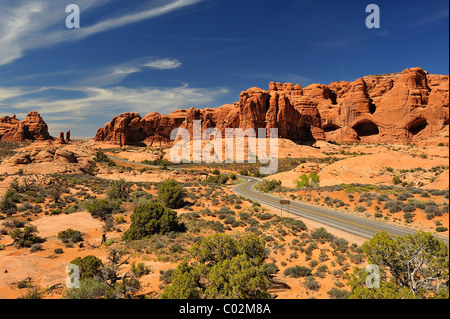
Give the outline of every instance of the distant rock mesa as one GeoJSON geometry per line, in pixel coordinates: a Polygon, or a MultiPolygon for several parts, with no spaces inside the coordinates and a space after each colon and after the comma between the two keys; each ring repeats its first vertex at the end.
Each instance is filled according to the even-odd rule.
{"type": "Polygon", "coordinates": [[[124,113],[114,118],[102,128],[98,129],[95,140],[121,145],[133,145],[140,144],[153,145],[170,144],[170,134],[173,129],[180,127],[188,129],[192,135],[193,120],[202,120],[202,129],[214,127],[218,129],[224,134],[226,128],[264,128],[268,130],[277,127],[279,137],[293,140],[300,143],[311,144],[319,140],[341,143],[349,142],[378,143],[404,143],[411,142],[435,135],[445,126],[449,124],[449,76],[429,74],[421,68],[409,68],[400,73],[371,76],[366,76],[353,82],[341,81],[327,85],[319,84],[312,84],[304,88],[299,84],[270,82],[268,91],[254,87],[242,92],[237,103],[222,106],[216,109],[211,108],[180,110],[164,115],[157,113],[150,113],[143,117],[136,113],[124,113]]]}
{"type": "Polygon", "coordinates": [[[0,141],[20,141],[29,140],[38,141],[51,140],[53,139],[49,134],[47,125],[42,118],[38,112],[33,111],[27,114],[25,119],[21,121],[17,119],[15,115],[12,117],[7,116],[3,117],[0,117],[0,141]]]}

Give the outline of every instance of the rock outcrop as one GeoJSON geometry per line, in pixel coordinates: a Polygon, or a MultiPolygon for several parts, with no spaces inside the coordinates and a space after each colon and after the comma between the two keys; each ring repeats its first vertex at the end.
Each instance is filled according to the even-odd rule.
{"type": "Polygon", "coordinates": [[[25,119],[21,121],[17,119],[15,115],[12,117],[6,116],[0,118],[0,141],[18,141],[31,140],[38,141],[51,140],[52,138],[49,134],[47,125],[42,118],[37,112],[33,111],[28,114],[25,119]]]}
{"type": "Polygon", "coordinates": [[[194,120],[202,120],[202,130],[212,127],[218,128],[224,135],[226,128],[258,129],[263,127],[269,133],[270,128],[277,128],[279,137],[293,140],[302,143],[313,143],[319,140],[338,142],[403,143],[416,141],[434,135],[449,123],[449,76],[429,74],[421,68],[411,68],[399,73],[363,77],[352,82],[343,81],[333,82],[328,85],[312,84],[304,88],[299,84],[271,82],[268,91],[254,87],[242,92],[238,102],[217,108],[179,110],[166,115],[151,113],[142,118],[138,113],[125,113],[116,117],[103,128],[98,129],[95,140],[109,142],[120,145],[144,143],[148,145],[159,145],[171,142],[170,135],[173,129],[180,127],[185,128],[192,134],[194,120]]]}

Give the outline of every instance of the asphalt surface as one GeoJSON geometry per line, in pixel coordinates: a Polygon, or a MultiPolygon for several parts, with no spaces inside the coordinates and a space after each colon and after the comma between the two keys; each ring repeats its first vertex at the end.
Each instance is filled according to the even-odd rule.
{"type": "MultiPolygon", "coordinates": [[[[381,232],[386,232],[392,237],[404,236],[408,234],[414,234],[416,230],[367,219],[351,215],[320,207],[310,205],[290,200],[290,205],[283,205],[282,217],[287,217],[300,216],[359,236],[370,239],[375,234],[381,232]]],[[[239,176],[247,181],[233,188],[235,193],[249,199],[278,209],[281,211],[280,198],[257,191],[253,187],[261,180],[251,177],[251,182],[248,181],[249,177],[239,176]]],[[[449,237],[436,236],[448,245],[449,241],[449,237]]]]}

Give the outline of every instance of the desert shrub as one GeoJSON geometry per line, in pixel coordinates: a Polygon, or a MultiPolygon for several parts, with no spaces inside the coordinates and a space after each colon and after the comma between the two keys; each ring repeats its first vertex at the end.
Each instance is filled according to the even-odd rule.
{"type": "Polygon", "coordinates": [[[39,243],[34,243],[30,248],[30,252],[32,253],[37,251],[41,251],[42,249],[42,245],[39,243]]]}
{"type": "Polygon", "coordinates": [[[327,292],[330,297],[334,299],[348,299],[351,293],[348,291],[340,289],[334,287],[329,291],[327,292]]]}
{"type": "Polygon", "coordinates": [[[413,198],[414,196],[411,194],[407,192],[406,192],[399,194],[396,199],[400,201],[405,201],[409,198],[413,198]]]}
{"type": "Polygon", "coordinates": [[[80,284],[79,288],[73,288],[64,290],[63,299],[79,299],[83,300],[92,299],[97,299],[105,295],[108,287],[106,283],[98,281],[92,278],[88,278],[80,280],[80,284]]]}
{"type": "Polygon", "coordinates": [[[97,257],[92,255],[88,255],[88,256],[82,258],[78,257],[71,261],[70,263],[78,266],[80,271],[80,277],[81,279],[92,278],[99,274],[103,265],[102,261],[97,257]]]}
{"type": "Polygon", "coordinates": [[[319,260],[320,262],[324,262],[328,260],[329,259],[327,254],[323,251],[322,250],[319,256],[319,260]]]}
{"type": "Polygon", "coordinates": [[[347,240],[343,238],[333,238],[332,240],[331,247],[335,248],[334,249],[339,251],[343,253],[347,251],[348,249],[348,244],[349,244],[347,240]]]}
{"type": "Polygon", "coordinates": [[[0,202],[0,212],[4,213],[8,216],[15,214],[18,210],[16,203],[20,201],[20,198],[13,189],[9,189],[3,197],[3,198],[0,202]]]}
{"type": "Polygon", "coordinates": [[[383,209],[388,209],[390,213],[396,213],[401,211],[403,207],[403,206],[402,202],[398,201],[390,200],[383,205],[383,209]]]}
{"type": "Polygon", "coordinates": [[[74,230],[70,228],[67,229],[59,232],[57,238],[63,241],[64,242],[68,242],[69,240],[75,243],[82,241],[83,241],[82,235],[80,231],[74,230]]]}
{"type": "Polygon", "coordinates": [[[129,229],[124,233],[123,240],[136,240],[145,238],[155,234],[164,234],[173,231],[185,231],[185,225],[178,222],[177,213],[157,202],[152,202],[154,203],[140,205],[135,208],[131,217],[131,224],[129,229]]]}
{"type": "Polygon", "coordinates": [[[358,254],[349,254],[350,261],[355,264],[359,264],[363,261],[364,257],[364,255],[360,253],[356,253],[358,254]]]}
{"type": "Polygon", "coordinates": [[[107,192],[108,197],[112,200],[119,200],[128,198],[130,193],[130,183],[127,182],[123,179],[118,179],[120,180],[115,180],[111,181],[108,189],[107,192]]]}
{"type": "Polygon", "coordinates": [[[278,266],[274,263],[266,263],[268,264],[264,264],[263,267],[264,271],[269,275],[273,275],[277,273],[279,270],[278,266]]]}
{"type": "Polygon", "coordinates": [[[338,254],[336,257],[336,262],[340,265],[342,265],[346,259],[346,256],[343,254],[338,254]]]}
{"type": "Polygon", "coordinates": [[[289,229],[290,229],[293,234],[295,234],[302,231],[306,231],[307,230],[307,226],[300,220],[291,218],[286,218],[285,217],[278,219],[277,217],[276,221],[281,221],[282,224],[289,229]]]}
{"type": "Polygon", "coordinates": [[[122,224],[126,222],[125,219],[126,218],[122,215],[118,216],[117,216],[115,220],[115,223],[118,224],[122,224]]]}
{"type": "Polygon", "coordinates": [[[427,215],[428,218],[428,216],[432,217],[430,219],[434,218],[436,216],[440,216],[442,214],[438,207],[432,206],[430,205],[425,207],[424,211],[427,215]]]}
{"type": "Polygon", "coordinates": [[[308,265],[310,265],[308,266],[312,269],[316,267],[319,263],[319,261],[315,260],[311,260],[308,265]]]}
{"type": "Polygon", "coordinates": [[[99,218],[102,220],[106,220],[107,217],[113,214],[122,212],[121,206],[119,201],[112,201],[105,199],[93,199],[84,203],[86,210],[95,218],[99,218]]]}
{"type": "Polygon", "coordinates": [[[258,214],[256,217],[261,220],[266,221],[264,220],[269,220],[275,217],[275,215],[270,213],[264,213],[262,214],[258,214]]]}
{"type": "Polygon", "coordinates": [[[313,276],[308,276],[306,279],[305,277],[304,286],[309,290],[317,291],[320,287],[320,285],[317,281],[313,276]]]}
{"type": "Polygon", "coordinates": [[[366,208],[362,206],[356,206],[354,209],[355,212],[362,212],[366,211],[366,208]]]}
{"type": "Polygon", "coordinates": [[[285,269],[284,274],[285,275],[283,276],[296,278],[310,276],[311,274],[311,269],[307,267],[303,266],[295,265],[297,266],[290,267],[285,269]]]}
{"type": "Polygon", "coordinates": [[[141,277],[150,273],[151,271],[150,267],[146,266],[145,264],[141,262],[137,264],[133,261],[131,264],[131,266],[130,271],[137,277],[141,277]]]}
{"type": "Polygon", "coordinates": [[[317,240],[322,243],[324,243],[328,241],[333,241],[334,238],[335,240],[335,236],[327,232],[325,228],[321,227],[320,228],[314,229],[310,234],[310,238],[317,240]]]}
{"type": "Polygon", "coordinates": [[[252,216],[248,213],[244,212],[240,212],[239,214],[239,218],[242,220],[247,220],[252,216]]]}
{"type": "Polygon", "coordinates": [[[185,204],[186,191],[179,183],[174,180],[168,180],[163,183],[158,191],[158,200],[160,201],[168,207],[173,209],[182,208],[185,204]]]}
{"type": "Polygon", "coordinates": [[[444,232],[448,230],[448,229],[447,227],[439,226],[435,228],[436,232],[444,232]]]}
{"type": "Polygon", "coordinates": [[[389,196],[385,194],[380,194],[377,198],[377,200],[379,203],[388,201],[389,200],[389,196]]]}
{"type": "Polygon", "coordinates": [[[281,187],[281,181],[279,180],[264,180],[262,184],[261,189],[264,192],[269,192],[273,191],[278,188],[281,187]]]}
{"type": "Polygon", "coordinates": [[[393,184],[396,185],[401,184],[402,182],[399,176],[395,175],[392,180],[393,184]]]}
{"type": "Polygon", "coordinates": [[[415,211],[416,209],[415,205],[411,204],[413,203],[408,203],[403,205],[402,209],[404,213],[410,213],[415,211]]]}
{"type": "Polygon", "coordinates": [[[319,175],[314,172],[311,172],[308,177],[306,174],[302,174],[299,178],[300,179],[293,181],[296,183],[297,187],[298,188],[315,187],[319,186],[320,182],[320,178],[319,175]]]}
{"type": "Polygon", "coordinates": [[[239,174],[245,176],[249,176],[249,174],[248,170],[244,169],[242,171],[241,169],[239,173],[241,173],[239,174]]]}
{"type": "Polygon", "coordinates": [[[222,185],[222,184],[226,184],[230,178],[228,175],[224,174],[219,174],[221,175],[214,175],[207,178],[202,182],[209,184],[207,183],[222,185]]]}
{"type": "Polygon", "coordinates": [[[15,245],[22,248],[25,247],[30,247],[34,244],[38,243],[42,243],[46,240],[36,235],[37,231],[37,230],[36,226],[27,226],[22,230],[18,228],[15,229],[10,232],[10,235],[13,240],[15,245]]]}
{"type": "Polygon", "coordinates": [[[443,196],[449,193],[447,192],[449,191],[444,190],[440,190],[435,189],[431,190],[430,191],[431,195],[436,196],[443,196]]]}
{"type": "Polygon", "coordinates": [[[107,155],[102,152],[103,151],[98,151],[96,155],[95,161],[100,163],[104,162],[105,163],[109,163],[110,161],[110,160],[107,155]]]}

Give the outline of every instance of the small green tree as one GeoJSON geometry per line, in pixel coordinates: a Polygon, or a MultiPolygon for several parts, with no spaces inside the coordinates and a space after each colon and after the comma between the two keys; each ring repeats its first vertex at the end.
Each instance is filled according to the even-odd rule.
{"type": "Polygon", "coordinates": [[[224,298],[231,299],[267,299],[271,297],[268,291],[270,281],[264,269],[258,260],[250,258],[244,254],[240,254],[230,259],[226,259],[213,266],[208,273],[207,278],[209,284],[204,293],[207,299],[220,299],[224,298]]]}
{"type": "Polygon", "coordinates": [[[213,299],[262,299],[271,298],[268,290],[270,283],[270,273],[263,264],[266,257],[264,240],[252,233],[246,233],[240,237],[236,237],[224,234],[216,234],[203,238],[201,242],[197,242],[191,249],[191,256],[196,260],[191,265],[186,262],[181,262],[172,275],[173,280],[172,285],[165,288],[161,298],[166,299],[179,299],[183,298],[194,299],[206,298],[213,299]]]}
{"type": "Polygon", "coordinates": [[[311,172],[309,176],[310,182],[311,185],[315,187],[315,186],[319,186],[320,180],[320,178],[318,174],[314,172],[311,172]]]}
{"type": "Polygon", "coordinates": [[[282,183],[280,180],[264,180],[261,188],[263,192],[270,192],[276,189],[281,187],[282,183]]]}
{"type": "Polygon", "coordinates": [[[80,231],[74,230],[70,228],[67,229],[59,232],[57,237],[64,242],[68,242],[70,240],[75,243],[81,241],[83,241],[82,234],[80,231]]]}
{"type": "Polygon", "coordinates": [[[71,261],[70,263],[78,266],[80,270],[80,279],[93,278],[100,274],[101,269],[103,265],[102,261],[97,257],[93,255],[89,255],[82,258],[78,257],[71,261]]]}
{"type": "Polygon", "coordinates": [[[3,198],[0,202],[0,210],[1,212],[6,214],[6,215],[10,216],[16,213],[18,210],[16,203],[18,199],[14,190],[10,189],[9,189],[3,197],[3,198]]]}
{"type": "Polygon", "coordinates": [[[123,179],[118,179],[120,180],[115,180],[111,181],[109,187],[107,191],[108,197],[112,200],[119,200],[128,198],[130,193],[130,184],[123,179]]]}
{"type": "Polygon", "coordinates": [[[106,283],[98,281],[92,278],[88,278],[80,280],[80,284],[79,288],[71,288],[64,291],[63,296],[64,299],[84,299],[82,300],[91,299],[97,299],[103,297],[107,289],[106,283]]]}
{"type": "Polygon", "coordinates": [[[14,240],[14,244],[19,247],[31,247],[33,244],[46,242],[45,241],[45,239],[38,236],[35,234],[38,232],[36,226],[27,226],[22,230],[18,228],[14,229],[10,233],[11,238],[14,240]]]}
{"type": "Polygon", "coordinates": [[[163,234],[172,231],[184,231],[184,225],[178,223],[177,213],[157,202],[152,202],[152,203],[140,205],[135,208],[131,217],[131,224],[129,229],[124,233],[123,240],[136,240],[145,238],[154,234],[163,234]]]}
{"type": "Polygon", "coordinates": [[[158,192],[158,200],[170,208],[175,209],[183,207],[185,204],[186,191],[179,183],[174,180],[166,180],[161,186],[158,192]]]}
{"type": "Polygon", "coordinates": [[[387,233],[378,233],[370,240],[363,244],[362,249],[368,260],[369,264],[378,265],[380,272],[379,281],[379,287],[368,288],[365,281],[369,275],[365,269],[355,268],[354,272],[350,278],[349,284],[352,290],[350,298],[359,299],[375,299],[434,298],[449,298],[449,252],[446,244],[429,233],[420,231],[413,235],[409,234],[404,237],[391,238],[387,233]]]}
{"type": "Polygon", "coordinates": [[[309,176],[305,175],[307,174],[303,174],[298,178],[300,179],[293,181],[297,184],[297,188],[315,187],[319,186],[320,182],[320,178],[318,174],[314,172],[310,172],[309,176]]]}
{"type": "Polygon", "coordinates": [[[402,182],[399,176],[395,175],[392,180],[393,184],[396,185],[401,184],[402,182]]]}
{"type": "Polygon", "coordinates": [[[107,219],[107,217],[115,213],[119,213],[122,211],[120,206],[120,202],[118,201],[112,201],[105,199],[96,199],[98,198],[91,200],[86,202],[85,205],[86,210],[95,218],[99,218],[103,221],[107,219]]]}

